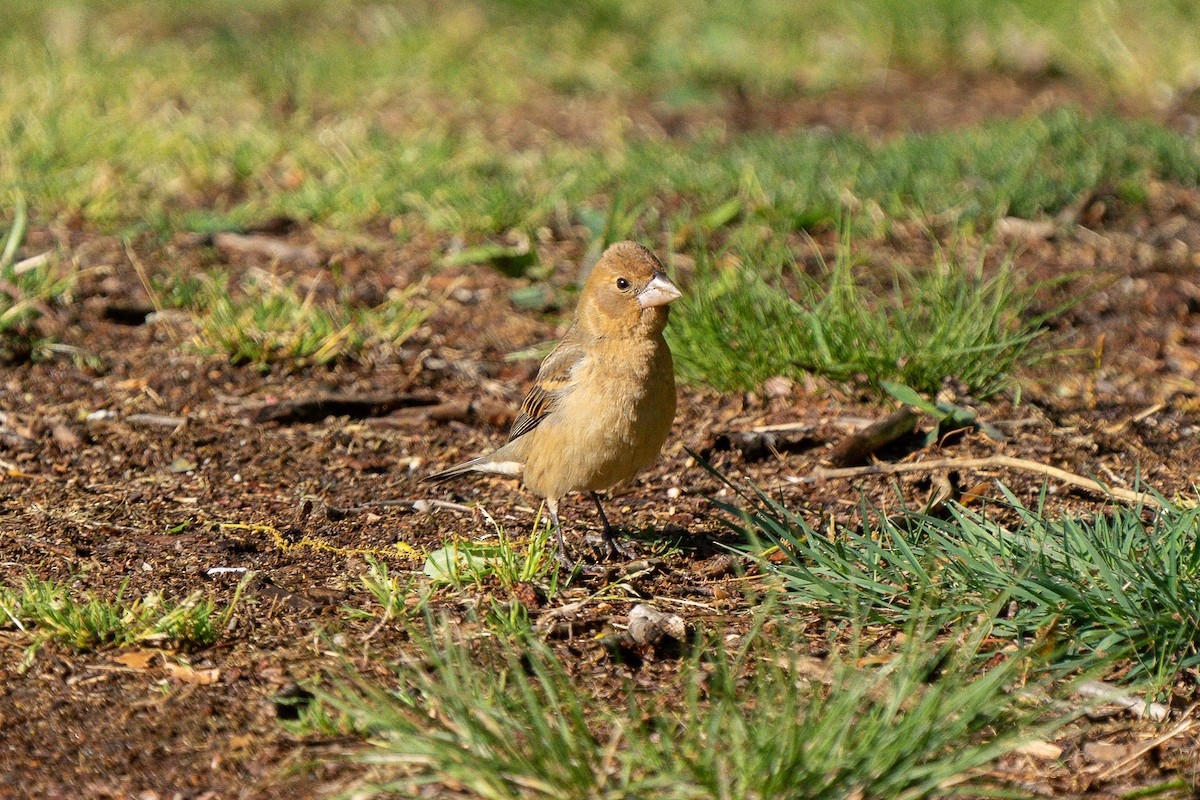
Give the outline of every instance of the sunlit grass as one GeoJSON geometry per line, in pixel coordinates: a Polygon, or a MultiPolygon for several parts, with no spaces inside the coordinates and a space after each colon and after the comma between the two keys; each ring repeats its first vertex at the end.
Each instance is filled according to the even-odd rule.
{"type": "Polygon", "coordinates": [[[915,628],[906,647],[868,659],[876,666],[855,666],[855,651],[836,652],[816,674],[800,640],[753,631],[737,645],[713,636],[680,665],[674,688],[653,697],[630,691],[628,698],[600,703],[588,678],[571,676],[566,665],[534,638],[481,639],[474,645],[448,627],[411,636],[418,650],[387,685],[344,674],[317,691],[318,711],[310,711],[312,733],[352,729],[370,737],[370,746],[358,756],[387,777],[368,788],[382,793],[416,785],[455,786],[467,796],[508,799],[570,797],[657,797],[678,800],[779,797],[843,798],[859,794],[875,798],[936,797],[948,781],[971,781],[974,769],[1053,728],[1057,721],[1007,690],[1014,681],[1024,683],[1029,697],[1046,680],[1035,659],[1018,650],[985,666],[985,630],[965,631],[952,643],[939,643],[915,628]]]}
{"type": "Polygon", "coordinates": [[[123,60],[140,51],[161,63],[189,47],[209,72],[225,77],[241,76],[256,93],[269,98],[288,92],[297,111],[314,112],[377,99],[403,86],[486,104],[509,104],[526,96],[531,86],[568,96],[621,92],[650,93],[671,104],[701,103],[735,86],[766,95],[864,82],[881,69],[904,68],[925,71],[998,69],[1014,72],[1063,74],[1104,87],[1161,101],[1191,86],[1200,57],[1196,34],[1200,12],[1185,2],[1142,4],[1129,0],[1051,4],[1021,0],[999,5],[978,0],[862,0],[850,5],[834,0],[715,2],[689,7],[658,0],[641,3],[585,0],[565,9],[546,0],[486,0],[457,4],[378,2],[366,5],[346,0],[205,0],[183,8],[168,0],[126,0],[101,4],[67,0],[11,0],[0,50],[12,59],[40,57],[31,43],[43,44],[58,58],[123,60]],[[359,84],[347,85],[352,75],[364,76],[359,84]]]}
{"type": "Polygon", "coordinates": [[[1200,665],[1200,612],[1195,601],[1200,595],[1200,510],[1163,508],[1147,523],[1140,510],[1117,507],[1083,517],[1026,508],[1008,496],[1019,523],[1006,525],[992,517],[996,509],[979,511],[951,505],[948,519],[901,513],[888,516],[865,508],[861,529],[819,527],[774,499],[761,495],[724,508],[736,515],[734,525],[752,539],[780,546],[783,562],[761,561],[762,569],[780,575],[793,593],[792,602],[824,609],[834,615],[853,614],[887,625],[904,625],[916,615],[932,624],[955,625],[1004,605],[1005,611],[993,620],[995,633],[1017,641],[1048,637],[1064,644],[1063,663],[1100,656],[1125,664],[1125,680],[1148,680],[1155,689],[1168,688],[1180,673],[1200,665]]]}
{"type": "Polygon", "coordinates": [[[523,584],[534,584],[541,588],[548,598],[557,594],[560,584],[560,566],[556,558],[556,547],[552,527],[539,513],[534,529],[527,540],[518,543],[496,519],[486,515],[495,533],[495,539],[467,542],[453,541],[428,554],[424,567],[424,574],[434,582],[447,584],[460,589],[468,585],[479,587],[494,585],[511,592],[523,584]]]}
{"type": "Polygon", "coordinates": [[[1012,373],[1046,355],[1048,350],[1036,346],[1045,319],[1031,310],[1036,288],[1021,288],[1011,267],[1006,265],[989,277],[944,255],[929,271],[914,275],[899,269],[883,278],[885,289],[872,288],[859,279],[851,253],[845,248],[828,274],[818,279],[783,269],[774,281],[766,277],[773,270],[766,265],[790,256],[777,250],[743,251],[736,266],[722,267],[703,262],[694,287],[670,325],[671,344],[684,377],[725,390],[750,390],[774,375],[795,377],[807,372],[843,382],[862,383],[880,392],[884,381],[897,381],[926,394],[936,392],[946,378],[955,378],[975,394],[985,396],[1003,386],[1012,373]],[[796,298],[781,284],[786,276],[799,286],[796,298]]]}
{"type": "Polygon", "coordinates": [[[976,69],[1007,62],[1003,51],[1024,32],[1033,49],[1050,47],[1052,65],[1119,87],[1149,85],[1152,95],[1195,81],[1181,65],[1200,65],[1197,13],[1178,4],[1085,3],[1069,13],[1024,0],[1003,13],[989,4],[871,0],[848,9],[826,0],[791,6],[755,0],[753,12],[727,1],[696,8],[593,0],[563,15],[534,0],[499,0],[450,7],[382,2],[363,6],[343,0],[232,3],[212,0],[182,8],[167,2],[95,4],[14,0],[0,42],[0,70],[13,77],[0,96],[0,187],[24,190],[40,220],[75,219],[123,232],[227,229],[279,214],[343,229],[396,218],[440,231],[482,237],[576,221],[620,202],[634,210],[641,234],[703,221],[736,227],[766,224],[776,233],[831,224],[845,205],[881,208],[888,219],[929,218],[988,227],[996,216],[1050,214],[1103,182],[1135,192],[1153,177],[1193,184],[1200,176],[1196,141],[1144,123],[1062,114],[879,143],[835,131],[739,135],[708,125],[697,139],[663,142],[643,137],[615,108],[648,94],[669,108],[720,109],[738,91],[783,98],[818,86],[863,80],[864,65],[976,69]],[[581,98],[601,104],[584,137],[501,137],[532,96],[563,109],[581,98]]]}
{"type": "Polygon", "coordinates": [[[368,570],[360,579],[361,586],[373,599],[378,606],[378,610],[347,607],[352,616],[374,618],[386,621],[394,619],[401,620],[420,610],[428,598],[428,591],[421,585],[417,575],[410,572],[398,575],[384,563],[369,556],[367,560],[368,570]]]}
{"type": "Polygon", "coordinates": [[[401,345],[429,314],[429,304],[417,304],[415,288],[400,293],[377,307],[363,308],[329,298],[317,299],[315,288],[303,293],[294,285],[268,274],[250,274],[236,286],[226,275],[208,275],[197,280],[182,275],[179,281],[157,285],[159,303],[177,302],[192,314],[196,328],[196,343],[202,351],[226,354],[233,364],[249,364],[265,370],[278,362],[294,367],[328,364],[340,359],[370,356],[378,359],[401,345]]]}
{"type": "Polygon", "coordinates": [[[22,353],[32,354],[39,338],[35,323],[65,299],[74,282],[74,271],[60,263],[54,253],[37,254],[18,261],[17,255],[27,233],[28,217],[24,199],[19,197],[14,210],[12,224],[0,239],[0,357],[9,358],[22,353]]]}
{"type": "Polygon", "coordinates": [[[182,651],[208,647],[220,638],[236,607],[246,582],[242,582],[230,603],[222,610],[198,591],[178,602],[167,601],[160,593],[152,592],[140,598],[126,598],[124,588],[112,599],[89,595],[79,598],[65,585],[31,576],[12,586],[0,586],[0,626],[17,630],[30,636],[30,655],[45,641],[53,640],[78,650],[85,650],[136,645],[171,647],[182,651]]]}

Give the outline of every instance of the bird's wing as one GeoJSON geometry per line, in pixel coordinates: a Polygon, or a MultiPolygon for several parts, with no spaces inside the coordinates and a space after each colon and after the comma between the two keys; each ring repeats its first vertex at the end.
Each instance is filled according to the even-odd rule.
{"type": "Polygon", "coordinates": [[[520,412],[514,423],[509,435],[509,442],[535,429],[555,408],[562,397],[569,393],[574,385],[573,369],[587,356],[584,346],[565,340],[543,361],[533,385],[523,400],[520,412]]]}

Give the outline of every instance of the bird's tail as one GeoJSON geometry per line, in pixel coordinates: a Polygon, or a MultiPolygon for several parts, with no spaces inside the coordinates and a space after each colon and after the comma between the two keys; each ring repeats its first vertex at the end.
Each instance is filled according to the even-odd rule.
{"type": "Polygon", "coordinates": [[[477,466],[483,461],[483,457],[473,459],[457,465],[425,476],[421,478],[421,482],[434,483],[439,483],[447,481],[471,472],[475,471],[477,466]]]}
{"type": "Polygon", "coordinates": [[[520,476],[522,464],[512,461],[497,461],[493,456],[482,456],[457,465],[423,477],[421,482],[438,483],[453,479],[468,473],[475,472],[499,474],[511,476],[520,476]]]}

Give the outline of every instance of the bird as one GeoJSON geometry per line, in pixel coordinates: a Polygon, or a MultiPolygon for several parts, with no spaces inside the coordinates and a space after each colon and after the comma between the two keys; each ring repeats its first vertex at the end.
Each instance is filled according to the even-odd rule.
{"type": "Polygon", "coordinates": [[[628,555],[618,542],[597,493],[626,482],[654,463],[671,430],[677,404],[672,356],[664,335],[671,302],[683,296],[652,251],[634,241],[621,241],[606,248],[584,283],[571,327],[543,362],[512,426],[506,443],[492,452],[427,476],[424,481],[441,482],[470,473],[491,473],[521,478],[525,488],[545,501],[557,539],[557,561],[571,569],[576,565],[568,555],[558,511],[560,501],[571,492],[586,492],[595,503],[603,528],[604,556],[628,555]]]}

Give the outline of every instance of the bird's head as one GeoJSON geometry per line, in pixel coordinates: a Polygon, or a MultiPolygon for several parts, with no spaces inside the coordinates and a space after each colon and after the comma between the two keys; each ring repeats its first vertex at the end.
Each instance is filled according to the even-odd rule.
{"type": "Polygon", "coordinates": [[[680,291],[666,275],[660,262],[650,250],[632,241],[623,241],[612,245],[605,251],[585,282],[578,307],[577,320],[584,331],[594,336],[620,336],[639,332],[654,333],[663,331],[668,317],[668,304],[681,296],[680,291]]]}

